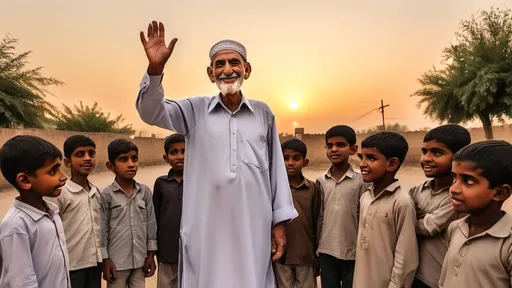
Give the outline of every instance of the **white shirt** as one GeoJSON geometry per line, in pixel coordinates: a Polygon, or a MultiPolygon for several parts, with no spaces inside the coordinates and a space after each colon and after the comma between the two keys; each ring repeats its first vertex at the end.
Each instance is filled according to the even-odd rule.
{"type": "Polygon", "coordinates": [[[206,287],[211,288],[274,288],[274,276],[271,263],[271,229],[273,225],[294,218],[298,215],[293,203],[273,113],[265,103],[246,99],[243,95],[241,106],[233,113],[222,102],[220,96],[190,98],[183,100],[165,100],[160,76],[150,76],[146,73],[142,80],[136,106],[141,118],[147,123],[177,132],[185,135],[187,156],[185,160],[180,260],[182,269],[181,287],[194,288],[206,287]]]}

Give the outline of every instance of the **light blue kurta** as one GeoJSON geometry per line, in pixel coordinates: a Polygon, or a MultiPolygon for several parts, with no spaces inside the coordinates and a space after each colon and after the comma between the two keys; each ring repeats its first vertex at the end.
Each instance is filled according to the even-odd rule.
{"type": "Polygon", "coordinates": [[[141,81],[136,107],[143,122],[186,135],[186,155],[185,160],[180,262],[182,266],[181,283],[183,288],[274,288],[274,277],[271,262],[271,227],[280,222],[295,218],[298,214],[294,208],[273,113],[265,103],[243,97],[240,107],[233,113],[226,108],[219,96],[209,97],[195,97],[183,100],[164,100],[164,93],[161,83],[163,76],[150,76],[146,73],[141,81]]]}

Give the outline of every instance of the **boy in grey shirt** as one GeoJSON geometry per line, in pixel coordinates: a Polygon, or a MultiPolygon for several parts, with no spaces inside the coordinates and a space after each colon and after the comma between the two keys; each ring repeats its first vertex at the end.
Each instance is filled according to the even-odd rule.
{"type": "Polygon", "coordinates": [[[71,286],[68,270],[69,262],[63,227],[57,206],[44,200],[43,197],[59,197],[67,179],[64,173],[60,170],[62,154],[57,147],[45,140],[35,136],[16,136],[5,143],[0,151],[0,168],[3,175],[8,182],[17,189],[20,195],[14,201],[13,206],[5,216],[0,225],[0,287],[66,288],[71,286]]]}

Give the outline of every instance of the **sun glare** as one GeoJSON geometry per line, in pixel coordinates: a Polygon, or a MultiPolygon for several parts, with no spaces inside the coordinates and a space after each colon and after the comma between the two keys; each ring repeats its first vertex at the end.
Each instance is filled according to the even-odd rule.
{"type": "Polygon", "coordinates": [[[297,102],[292,102],[290,103],[290,107],[292,110],[296,110],[298,107],[298,106],[297,102]]]}
{"type": "Polygon", "coordinates": [[[298,126],[298,123],[296,121],[293,121],[293,126],[296,126],[294,127],[298,126]]]}

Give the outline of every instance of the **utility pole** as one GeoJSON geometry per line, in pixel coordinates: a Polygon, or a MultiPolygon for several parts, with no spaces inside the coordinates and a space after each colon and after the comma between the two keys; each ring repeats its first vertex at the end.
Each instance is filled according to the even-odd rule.
{"type": "Polygon", "coordinates": [[[385,124],[384,109],[384,108],[389,107],[389,105],[385,105],[384,107],[384,103],[382,99],[381,100],[381,106],[377,109],[381,111],[379,112],[382,113],[382,122],[383,130],[386,130],[385,124]]]}

